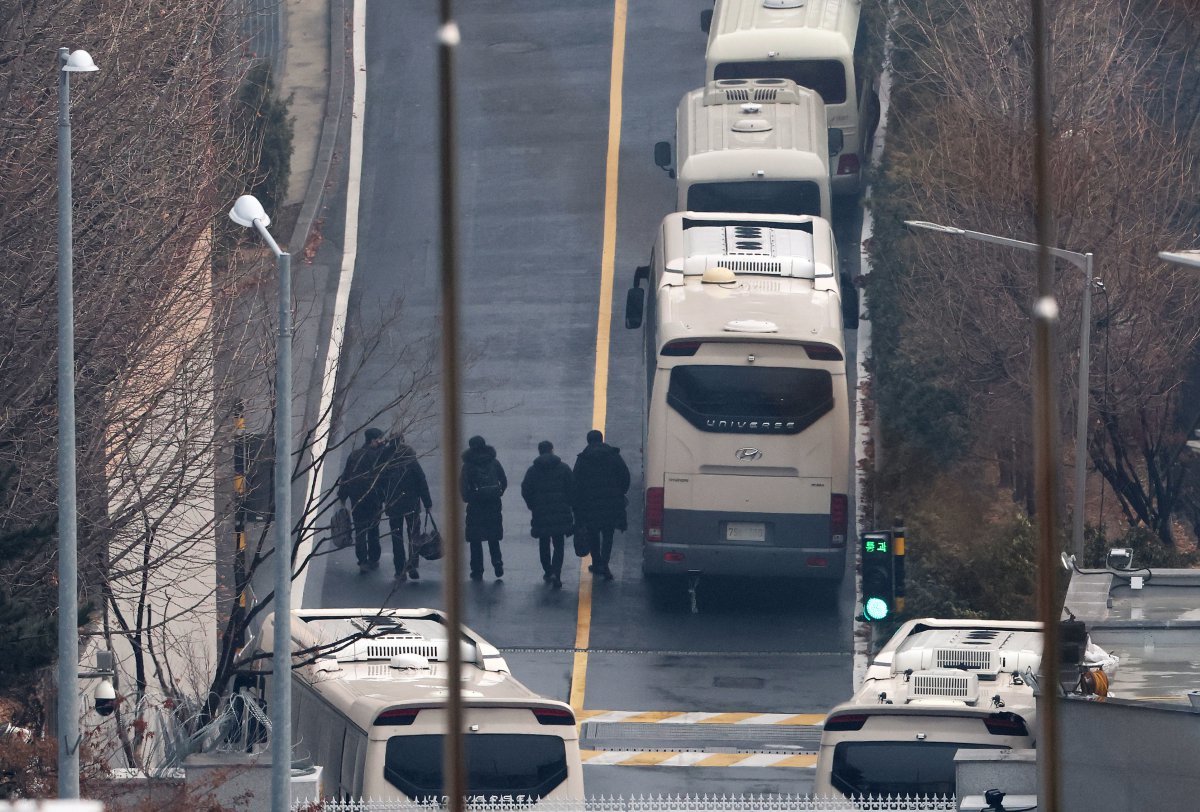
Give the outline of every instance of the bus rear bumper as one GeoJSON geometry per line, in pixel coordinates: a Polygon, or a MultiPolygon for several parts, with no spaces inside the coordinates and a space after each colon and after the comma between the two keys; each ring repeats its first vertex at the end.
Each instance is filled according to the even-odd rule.
{"type": "Polygon", "coordinates": [[[648,575],[665,576],[683,576],[693,573],[704,575],[773,578],[792,578],[837,581],[843,577],[846,564],[846,552],[844,548],[837,549],[758,547],[735,545],[692,545],[668,543],[648,543],[643,545],[643,572],[648,575]]]}

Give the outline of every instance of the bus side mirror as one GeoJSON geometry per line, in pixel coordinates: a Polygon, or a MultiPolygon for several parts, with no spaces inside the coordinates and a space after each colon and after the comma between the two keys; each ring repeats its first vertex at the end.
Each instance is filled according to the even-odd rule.
{"type": "Polygon", "coordinates": [[[707,9],[700,12],[700,27],[703,33],[708,34],[710,31],[713,14],[713,9],[707,9]]]}
{"type": "Polygon", "coordinates": [[[839,277],[840,281],[843,322],[845,329],[858,329],[859,323],[859,290],[848,273],[842,272],[839,277]]]}
{"type": "Polygon", "coordinates": [[[844,138],[842,130],[837,128],[833,128],[828,130],[828,139],[829,155],[832,157],[837,156],[842,150],[844,146],[844,138]]]}
{"type": "Polygon", "coordinates": [[[636,329],[642,326],[644,312],[645,290],[641,286],[641,281],[649,281],[649,266],[640,266],[635,270],[634,283],[627,293],[625,317],[625,325],[627,329],[636,329]]]}
{"type": "Polygon", "coordinates": [[[654,161],[657,166],[667,172],[670,178],[675,178],[675,173],[672,167],[672,153],[671,144],[666,141],[658,141],[654,147],[654,161]]]}

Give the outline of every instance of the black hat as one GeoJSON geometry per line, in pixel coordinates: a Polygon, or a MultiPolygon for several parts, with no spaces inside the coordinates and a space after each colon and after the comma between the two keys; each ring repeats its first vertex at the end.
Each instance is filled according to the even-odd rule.
{"type": "Polygon", "coordinates": [[[486,442],[482,436],[476,435],[470,438],[468,442],[469,447],[473,449],[482,449],[486,447],[486,442]]]}
{"type": "Polygon", "coordinates": [[[384,437],[384,432],[378,428],[372,427],[366,429],[364,433],[365,440],[369,443],[384,437]]]}
{"type": "Polygon", "coordinates": [[[593,429],[587,433],[586,440],[588,444],[603,443],[603,435],[601,431],[593,429]]]}

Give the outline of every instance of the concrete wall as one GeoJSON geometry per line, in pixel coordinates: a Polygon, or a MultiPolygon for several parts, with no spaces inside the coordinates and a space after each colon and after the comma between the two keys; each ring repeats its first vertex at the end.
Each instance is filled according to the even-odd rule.
{"type": "Polygon", "coordinates": [[[1063,734],[1061,760],[1063,777],[1062,812],[1094,812],[1098,810],[1188,810],[1200,808],[1200,715],[1189,707],[1114,700],[1095,702],[1067,700],[1059,704],[1063,734]]]}

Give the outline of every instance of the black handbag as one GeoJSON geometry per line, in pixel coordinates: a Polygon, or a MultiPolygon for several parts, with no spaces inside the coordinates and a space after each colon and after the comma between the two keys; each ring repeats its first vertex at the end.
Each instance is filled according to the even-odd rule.
{"type": "Polygon", "coordinates": [[[421,535],[420,543],[417,549],[420,557],[431,561],[440,559],[443,555],[442,537],[430,513],[426,510],[424,526],[421,535]]]}
{"type": "Polygon", "coordinates": [[[335,549],[342,549],[354,545],[351,518],[349,511],[344,507],[339,507],[332,517],[330,529],[330,539],[335,549]]]}
{"type": "Polygon", "coordinates": [[[598,545],[598,532],[585,526],[577,526],[574,531],[573,544],[576,555],[581,558],[589,556],[598,545]]]}

